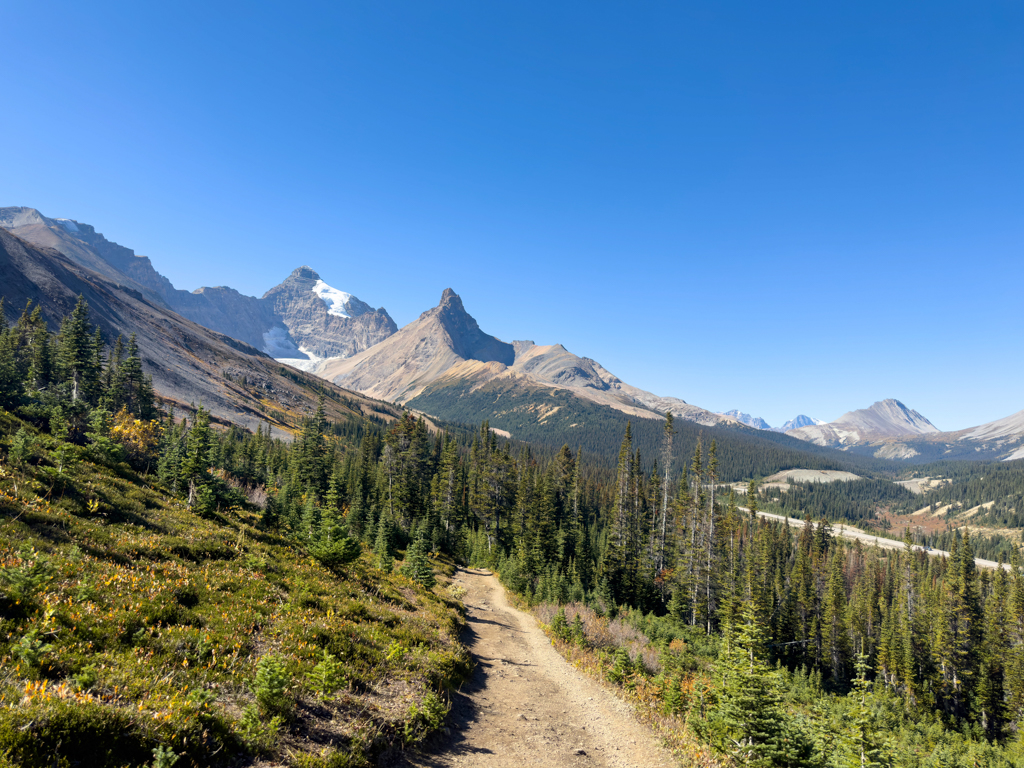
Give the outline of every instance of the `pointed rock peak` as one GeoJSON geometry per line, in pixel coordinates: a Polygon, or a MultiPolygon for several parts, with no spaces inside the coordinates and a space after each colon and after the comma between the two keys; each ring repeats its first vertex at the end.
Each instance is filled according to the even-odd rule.
{"type": "Polygon", "coordinates": [[[292,278],[308,279],[316,281],[321,279],[320,278],[319,274],[309,266],[301,266],[294,270],[289,277],[292,278]]]}
{"type": "Polygon", "coordinates": [[[446,288],[442,294],[441,298],[438,307],[452,306],[464,309],[461,299],[451,288],[446,288]]]}

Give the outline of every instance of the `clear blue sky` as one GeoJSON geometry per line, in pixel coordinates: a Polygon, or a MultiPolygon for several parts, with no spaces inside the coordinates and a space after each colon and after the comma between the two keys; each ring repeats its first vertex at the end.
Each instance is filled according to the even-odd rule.
{"type": "Polygon", "coordinates": [[[400,325],[413,319],[451,285],[485,330],[507,340],[529,338],[593,357],[628,382],[718,411],[738,407],[776,425],[800,412],[828,420],[884,397],[897,397],[945,430],[970,426],[1024,409],[1021,302],[1024,285],[1024,6],[1021,2],[680,3],[546,2],[116,3],[8,2],[3,12],[0,205],[25,205],[93,224],[108,237],[146,255],[180,288],[223,283],[259,296],[300,264],[311,264],[331,284],[388,309],[400,325]]]}

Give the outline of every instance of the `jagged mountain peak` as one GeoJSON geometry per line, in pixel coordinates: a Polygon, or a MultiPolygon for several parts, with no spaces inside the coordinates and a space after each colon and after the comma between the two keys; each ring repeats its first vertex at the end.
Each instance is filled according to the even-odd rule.
{"type": "Polygon", "coordinates": [[[303,279],[317,281],[321,279],[320,275],[315,270],[308,266],[304,265],[293,270],[288,279],[303,279]]]}
{"type": "Polygon", "coordinates": [[[775,432],[786,432],[803,427],[821,425],[826,422],[801,414],[786,422],[782,427],[772,428],[775,432]]]}

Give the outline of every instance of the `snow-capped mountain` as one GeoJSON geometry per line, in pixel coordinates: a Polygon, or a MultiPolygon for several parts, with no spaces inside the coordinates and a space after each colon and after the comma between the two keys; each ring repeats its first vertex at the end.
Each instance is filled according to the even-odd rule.
{"type": "Polygon", "coordinates": [[[824,424],[825,422],[821,420],[801,414],[790,420],[780,427],[771,428],[772,431],[785,433],[798,428],[824,424]]]}
{"type": "Polygon", "coordinates": [[[730,417],[750,427],[761,430],[772,430],[770,426],[762,417],[755,417],[735,409],[723,413],[722,415],[730,417]]]}

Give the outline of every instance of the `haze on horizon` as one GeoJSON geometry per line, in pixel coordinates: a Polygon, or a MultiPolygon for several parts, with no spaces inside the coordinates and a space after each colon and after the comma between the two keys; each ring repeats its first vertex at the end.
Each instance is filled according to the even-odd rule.
{"type": "Polygon", "coordinates": [[[331,284],[409,323],[452,286],[484,330],[507,341],[560,342],[639,387],[718,411],[737,408],[777,426],[801,412],[825,420],[894,396],[944,430],[966,428],[1021,411],[1020,294],[1024,237],[1024,5],[1012,4],[733,4],[683,10],[671,3],[619,6],[582,3],[324,4],[306,7],[265,2],[239,11],[190,3],[166,7],[40,2],[5,9],[6,42],[0,53],[8,115],[0,126],[5,158],[0,204],[33,206],[48,216],[77,219],[144,255],[181,289],[224,284],[258,296],[305,263],[331,284]]]}

